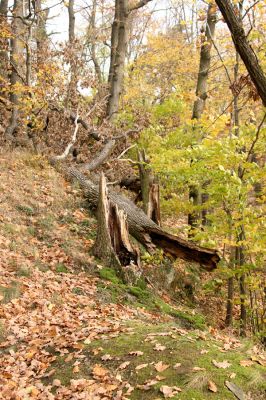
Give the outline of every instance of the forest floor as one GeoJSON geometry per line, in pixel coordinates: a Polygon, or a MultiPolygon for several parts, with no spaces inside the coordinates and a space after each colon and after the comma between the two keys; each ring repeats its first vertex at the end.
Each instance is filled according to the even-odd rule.
{"type": "Polygon", "coordinates": [[[24,153],[0,154],[0,363],[0,399],[72,399],[133,399],[161,399],[165,398],[195,400],[212,399],[216,400],[233,399],[265,399],[266,389],[266,357],[260,347],[249,339],[242,340],[206,325],[203,316],[192,308],[177,304],[173,305],[142,283],[134,287],[124,285],[111,269],[98,263],[89,253],[96,234],[96,221],[84,208],[84,202],[78,188],[68,183],[40,157],[24,153]]]}

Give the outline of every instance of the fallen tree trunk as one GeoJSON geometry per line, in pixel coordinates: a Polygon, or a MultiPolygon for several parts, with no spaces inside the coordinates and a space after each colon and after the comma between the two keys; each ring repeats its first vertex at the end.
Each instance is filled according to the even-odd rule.
{"type": "MultiPolygon", "coordinates": [[[[115,192],[109,191],[109,197],[110,201],[113,205],[117,205],[119,209],[123,210],[127,216],[127,220],[130,234],[140,242],[151,253],[158,247],[162,248],[166,254],[168,254],[176,258],[181,258],[186,260],[198,262],[201,266],[210,271],[215,269],[220,258],[217,251],[210,249],[198,246],[193,243],[166,232],[163,230],[129,199],[115,192]]],[[[99,193],[98,185],[95,185],[92,181],[88,179],[75,168],[71,168],[66,172],[71,176],[76,178],[79,182],[84,191],[86,197],[90,208],[95,211],[97,209],[99,193]]]]}

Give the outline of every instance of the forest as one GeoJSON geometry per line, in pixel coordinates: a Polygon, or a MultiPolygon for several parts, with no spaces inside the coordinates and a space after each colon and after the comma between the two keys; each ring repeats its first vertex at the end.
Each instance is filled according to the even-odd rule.
{"type": "Polygon", "coordinates": [[[122,400],[171,398],[192,400],[265,399],[266,393],[266,252],[266,0],[0,0],[0,341],[0,399],[55,399],[122,400]]]}

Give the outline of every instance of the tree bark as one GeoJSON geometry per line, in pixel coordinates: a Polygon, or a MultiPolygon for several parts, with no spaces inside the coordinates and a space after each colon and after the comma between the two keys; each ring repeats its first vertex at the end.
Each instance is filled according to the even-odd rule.
{"type": "Polygon", "coordinates": [[[264,73],[256,55],[248,41],[245,32],[239,19],[234,10],[234,8],[230,0],[215,0],[231,33],[232,37],[235,47],[246,67],[252,81],[255,86],[264,106],[266,106],[266,77],[264,73]]]}
{"type": "Polygon", "coordinates": [[[98,223],[97,235],[95,243],[92,250],[92,253],[101,260],[105,262],[106,265],[115,268],[124,281],[132,283],[132,277],[134,277],[133,281],[139,278],[140,265],[139,252],[131,244],[129,239],[127,222],[126,221],[126,216],[123,210],[118,210],[117,205],[113,204],[109,201],[107,190],[105,175],[102,173],[100,178],[99,187],[99,195],[97,215],[98,223]]]}
{"type": "Polygon", "coordinates": [[[127,0],[116,0],[115,5],[115,14],[114,21],[112,25],[111,44],[111,54],[109,74],[108,80],[110,88],[110,94],[108,99],[107,108],[107,118],[113,119],[116,115],[118,111],[119,107],[119,101],[122,90],[124,74],[124,67],[126,55],[127,41],[128,8],[128,4],[127,0]]]}
{"type": "Polygon", "coordinates": [[[214,35],[216,22],[217,22],[216,13],[216,6],[211,2],[208,7],[207,16],[207,20],[205,30],[202,36],[202,41],[200,55],[200,59],[198,77],[197,81],[196,94],[197,98],[194,103],[192,117],[192,119],[200,119],[202,115],[207,97],[207,87],[211,58],[212,39],[214,35]]]}
{"type": "Polygon", "coordinates": [[[37,54],[37,67],[40,68],[45,61],[46,59],[46,54],[48,46],[48,37],[46,29],[46,24],[49,13],[49,8],[45,9],[47,10],[42,11],[42,0],[35,0],[35,9],[37,18],[36,35],[35,33],[36,38],[37,54]]]}
{"type": "Polygon", "coordinates": [[[145,149],[138,151],[138,159],[139,163],[138,163],[140,179],[141,193],[142,194],[143,210],[147,215],[150,218],[158,225],[161,226],[160,207],[159,184],[156,183],[150,166],[149,165],[149,161],[145,153],[145,149]]]}
{"type": "Polygon", "coordinates": [[[74,8],[75,0],[69,0],[68,7],[68,20],[69,24],[68,33],[69,48],[68,50],[70,54],[70,58],[69,62],[70,68],[70,81],[68,86],[68,90],[66,102],[66,107],[68,107],[69,103],[74,103],[76,95],[77,87],[77,55],[74,50],[75,44],[75,15],[74,8]]]}
{"type": "MultiPolygon", "coordinates": [[[[0,74],[1,78],[0,83],[0,96],[4,96],[5,98],[5,93],[3,89],[8,78],[8,72],[7,74],[8,68],[8,40],[3,38],[1,38],[0,47],[1,45],[0,56],[0,74]]],[[[6,25],[7,23],[8,1],[9,0],[1,0],[0,5],[0,24],[6,25]]]]}
{"type": "Polygon", "coordinates": [[[10,91],[10,100],[12,104],[12,111],[10,120],[8,126],[6,130],[6,136],[11,140],[17,127],[19,112],[19,95],[17,91],[16,87],[20,82],[21,84],[24,73],[24,46],[22,38],[24,31],[24,27],[22,19],[23,17],[23,0],[15,0],[13,9],[12,32],[13,36],[11,40],[11,52],[10,57],[11,69],[10,82],[11,86],[10,91]]]}
{"type": "MultiPolygon", "coordinates": [[[[153,252],[157,246],[163,249],[165,253],[177,258],[182,258],[186,260],[198,262],[201,266],[210,271],[215,269],[220,258],[216,250],[205,248],[198,246],[193,243],[168,233],[163,230],[154,222],[140,209],[131,201],[127,198],[115,192],[110,191],[109,194],[110,201],[113,205],[117,205],[119,209],[123,210],[127,216],[128,225],[130,234],[146,247],[148,251],[153,252]]],[[[83,189],[88,202],[89,207],[94,211],[97,207],[99,192],[98,186],[94,184],[91,180],[86,179],[84,175],[72,167],[71,169],[67,171],[67,174],[77,179],[83,189]]]]}
{"type": "MultiPolygon", "coordinates": [[[[205,30],[203,31],[201,48],[200,55],[200,59],[198,76],[197,80],[196,93],[197,98],[196,99],[193,106],[192,119],[200,119],[204,110],[205,105],[207,97],[207,87],[211,58],[211,54],[212,42],[215,30],[215,26],[217,21],[216,14],[216,6],[211,2],[208,7],[207,14],[207,18],[205,30]]],[[[201,204],[201,200],[199,190],[195,185],[191,185],[189,192],[189,198],[191,202],[195,207],[201,204]]],[[[200,213],[196,211],[192,211],[188,216],[188,224],[191,228],[191,236],[193,236],[193,230],[198,226],[200,219],[200,213]]],[[[207,212],[205,209],[204,214],[205,221],[207,212]]]]}

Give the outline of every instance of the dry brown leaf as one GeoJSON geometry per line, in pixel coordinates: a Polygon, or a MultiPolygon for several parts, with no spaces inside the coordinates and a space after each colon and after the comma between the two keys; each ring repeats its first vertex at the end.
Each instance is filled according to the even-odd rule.
{"type": "Polygon", "coordinates": [[[137,366],[136,365],[135,370],[137,370],[137,371],[147,367],[149,365],[147,364],[141,364],[137,366]]]}
{"type": "Polygon", "coordinates": [[[110,354],[106,354],[102,356],[101,359],[102,361],[106,361],[114,359],[113,358],[110,354]]]}
{"type": "Polygon", "coordinates": [[[155,378],[159,381],[165,380],[167,378],[159,375],[155,375],[157,376],[155,378]]]}
{"type": "Polygon", "coordinates": [[[125,369],[130,363],[130,361],[127,361],[125,362],[120,365],[119,365],[118,369],[121,370],[125,369]]]}
{"type": "Polygon", "coordinates": [[[216,360],[212,360],[213,365],[217,367],[218,368],[220,368],[225,369],[230,367],[232,365],[226,360],[225,360],[221,362],[217,362],[216,360]]]}
{"type": "Polygon", "coordinates": [[[57,387],[61,386],[61,381],[58,379],[54,379],[52,384],[54,385],[52,386],[57,386],[57,387]]]}
{"type": "Polygon", "coordinates": [[[162,372],[168,368],[169,368],[169,365],[165,364],[164,365],[162,361],[160,361],[154,365],[155,368],[157,372],[162,372]]]}
{"type": "Polygon", "coordinates": [[[80,370],[79,366],[77,365],[75,365],[72,371],[74,373],[78,373],[80,370]]]}
{"type": "Polygon", "coordinates": [[[107,375],[108,374],[108,370],[103,367],[100,365],[96,364],[93,369],[92,371],[94,376],[99,377],[103,377],[107,375]]]}
{"type": "Polygon", "coordinates": [[[170,398],[174,397],[177,393],[182,391],[181,389],[175,386],[174,387],[170,387],[166,385],[164,385],[160,387],[160,392],[163,393],[165,399],[166,398],[170,398]]]}
{"type": "Polygon", "coordinates": [[[241,360],[240,363],[241,366],[245,367],[249,367],[253,365],[255,363],[251,360],[241,360]]]}
{"type": "Polygon", "coordinates": [[[194,367],[193,367],[192,371],[195,372],[201,371],[205,371],[207,369],[200,367],[196,367],[198,366],[194,367]]]}
{"type": "Polygon", "coordinates": [[[136,356],[140,356],[144,354],[142,351],[132,351],[128,353],[130,354],[128,355],[136,356]]]}
{"type": "Polygon", "coordinates": [[[180,363],[176,363],[173,367],[174,369],[178,369],[182,364],[180,363]]]}
{"type": "Polygon", "coordinates": [[[166,346],[164,346],[158,343],[157,342],[154,348],[154,350],[159,351],[164,351],[166,348],[166,346]]]}
{"type": "Polygon", "coordinates": [[[212,381],[208,381],[208,390],[210,390],[212,392],[216,393],[218,390],[216,384],[212,381]]]}

